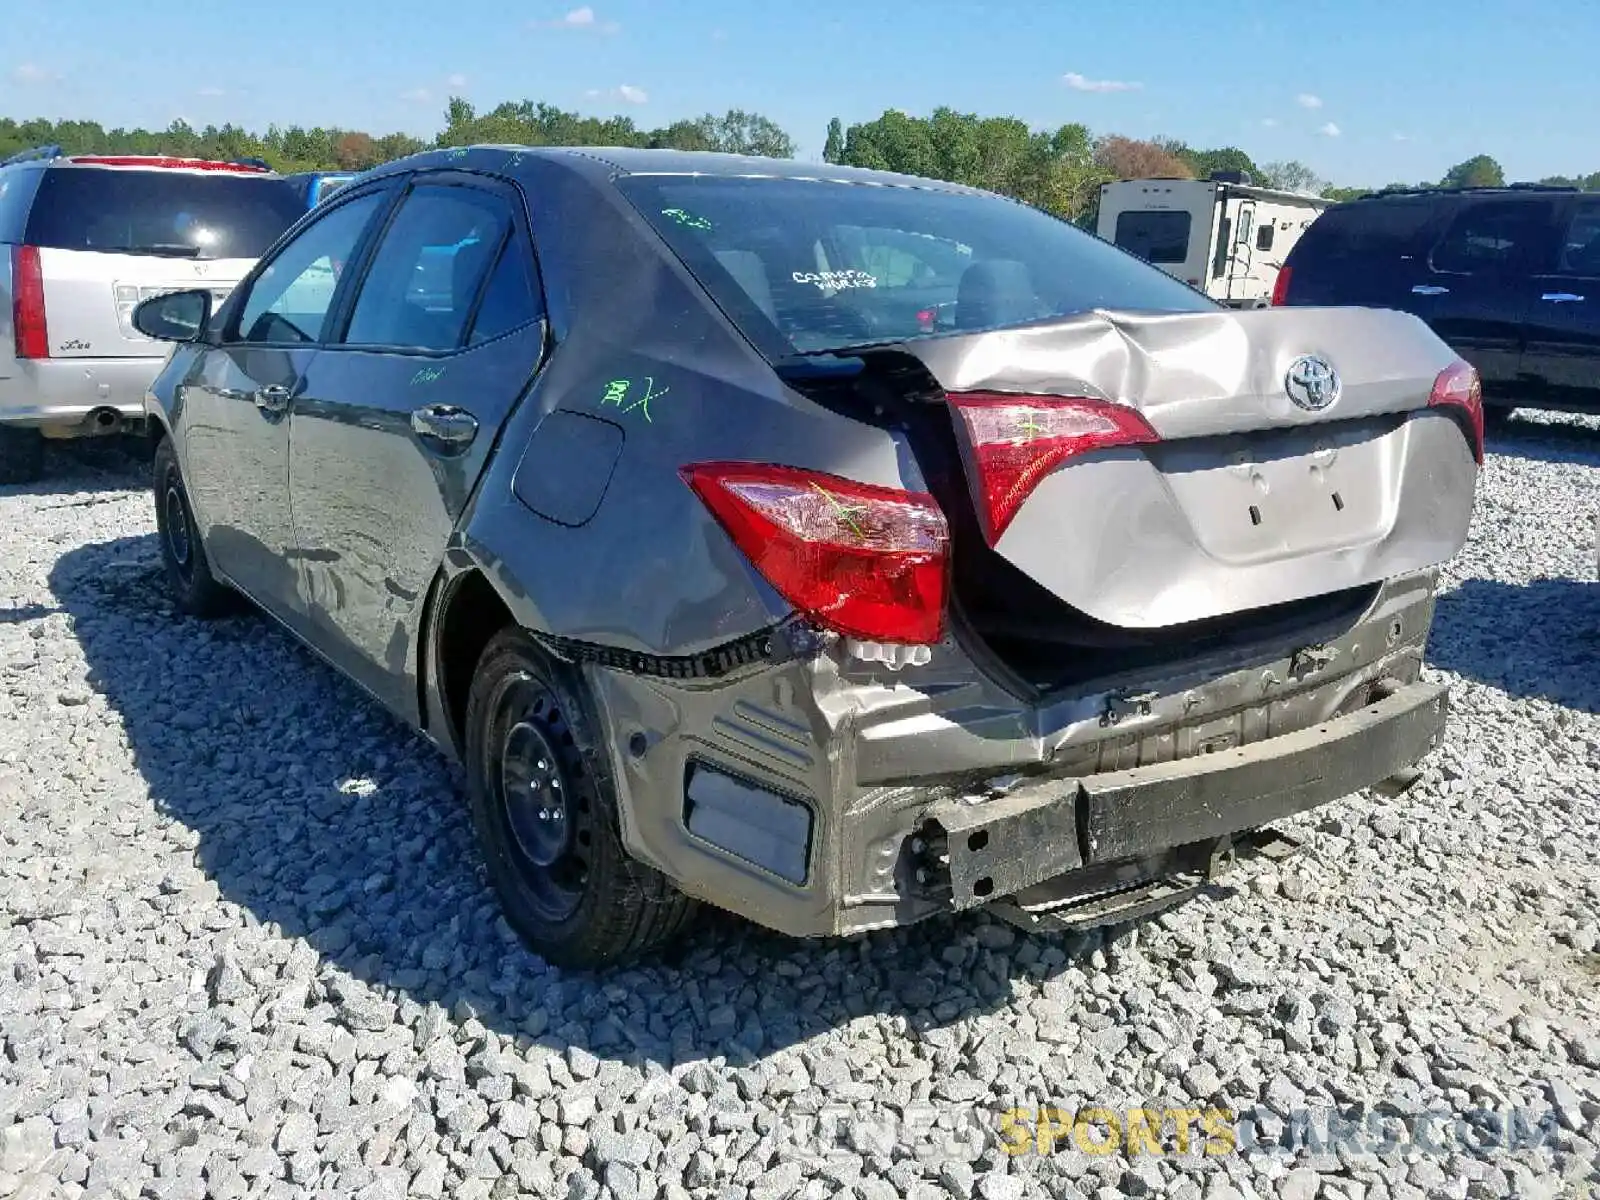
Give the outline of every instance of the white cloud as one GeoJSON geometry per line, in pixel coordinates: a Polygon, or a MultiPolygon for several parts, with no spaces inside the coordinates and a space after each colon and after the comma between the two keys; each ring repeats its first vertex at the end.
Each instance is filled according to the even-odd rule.
{"type": "Polygon", "coordinates": [[[645,89],[632,85],[625,84],[611,89],[589,88],[584,93],[585,97],[591,99],[608,99],[630,104],[646,104],[649,98],[645,89]]]}
{"type": "Polygon", "coordinates": [[[225,89],[213,86],[199,88],[196,95],[207,98],[215,98],[222,97],[228,94],[225,89]]]}
{"type": "Polygon", "coordinates": [[[1310,109],[1317,109],[1323,107],[1323,102],[1320,97],[1310,93],[1299,93],[1296,98],[1296,102],[1301,106],[1310,109]]]}
{"type": "Polygon", "coordinates": [[[1261,126],[1265,128],[1275,128],[1279,123],[1277,119],[1272,117],[1262,118],[1260,122],[1261,126]]]}
{"type": "Polygon", "coordinates": [[[468,78],[463,74],[459,73],[455,73],[448,76],[445,81],[447,86],[452,89],[457,90],[465,89],[468,85],[468,78]]]}
{"type": "Polygon", "coordinates": [[[1332,138],[1340,137],[1341,131],[1338,125],[1330,121],[1321,126],[1318,131],[1321,135],[1332,138]]]}
{"type": "Polygon", "coordinates": [[[1392,133],[1392,139],[1396,142],[1409,142],[1411,139],[1409,135],[1399,132],[1392,133]]]}
{"type": "Polygon", "coordinates": [[[426,103],[432,99],[432,93],[428,88],[418,87],[401,93],[400,99],[413,103],[426,103]]]}
{"type": "Polygon", "coordinates": [[[52,82],[58,78],[55,73],[38,64],[30,62],[25,62],[20,64],[12,71],[11,76],[14,81],[21,84],[38,84],[52,82]]]}
{"type": "Polygon", "coordinates": [[[718,42],[726,41],[728,36],[726,30],[719,28],[713,30],[711,34],[712,40],[718,42]]]}
{"type": "Polygon", "coordinates": [[[604,34],[614,34],[620,30],[620,24],[614,20],[600,21],[592,7],[586,5],[569,11],[563,16],[555,20],[534,23],[538,27],[566,30],[598,32],[604,34]]]}
{"type": "Polygon", "coordinates": [[[1101,93],[1109,93],[1133,91],[1141,89],[1143,83],[1112,80],[1093,80],[1075,72],[1069,72],[1062,76],[1063,82],[1071,89],[1084,92],[1101,93]]]}

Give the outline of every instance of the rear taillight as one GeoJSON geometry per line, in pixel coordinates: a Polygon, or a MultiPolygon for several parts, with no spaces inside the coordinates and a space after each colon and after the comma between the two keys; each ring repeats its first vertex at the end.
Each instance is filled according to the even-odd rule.
{"type": "Polygon", "coordinates": [[[1123,405],[1095,399],[966,393],[948,396],[964,424],[976,459],[978,486],[986,537],[992,546],[997,543],[1020,508],[1044,478],[1072,458],[1097,450],[1157,442],[1160,438],[1140,413],[1123,405]]]}
{"type": "Polygon", "coordinates": [[[13,246],[11,264],[13,299],[14,356],[19,359],[44,359],[50,356],[40,253],[36,246],[13,246]]]}
{"type": "Polygon", "coordinates": [[[1274,283],[1271,299],[1271,306],[1283,306],[1287,304],[1288,291],[1292,275],[1292,268],[1288,266],[1283,266],[1279,270],[1274,283]]]}
{"type": "Polygon", "coordinates": [[[933,644],[942,636],[947,587],[949,538],[945,517],[930,495],[858,483],[826,474],[782,466],[725,462],[700,464],[683,469],[682,476],[757,570],[795,609],[824,627],[855,638],[886,643],[933,644]]]}
{"type": "Polygon", "coordinates": [[[1441,372],[1436,378],[1429,399],[1429,406],[1451,409],[1462,425],[1467,437],[1475,460],[1480,466],[1483,462],[1485,434],[1481,379],[1476,369],[1464,361],[1459,361],[1441,372]]]}

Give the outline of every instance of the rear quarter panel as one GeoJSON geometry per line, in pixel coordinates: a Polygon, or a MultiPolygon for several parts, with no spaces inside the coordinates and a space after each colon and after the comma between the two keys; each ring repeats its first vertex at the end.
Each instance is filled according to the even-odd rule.
{"type": "Polygon", "coordinates": [[[922,481],[911,458],[892,435],[827,411],[789,391],[617,191],[606,184],[539,160],[525,183],[555,345],[528,398],[509,421],[502,445],[463,524],[462,546],[487,572],[524,626],[561,637],[662,655],[694,654],[769,627],[787,614],[787,607],[764,583],[681,479],[680,467],[713,459],[766,461],[824,470],[869,483],[920,489],[922,481]],[[557,410],[605,422],[619,431],[621,447],[607,479],[596,479],[588,457],[565,465],[537,439],[559,436],[569,424],[544,420],[557,410]],[[519,471],[551,471],[554,461],[558,476],[522,482],[522,491],[570,489],[584,493],[575,526],[542,516],[517,497],[519,471]]]}

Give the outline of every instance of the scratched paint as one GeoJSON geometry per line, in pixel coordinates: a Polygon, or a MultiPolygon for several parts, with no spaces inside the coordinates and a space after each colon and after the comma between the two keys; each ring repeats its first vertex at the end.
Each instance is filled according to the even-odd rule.
{"type": "Polygon", "coordinates": [[[669,393],[671,388],[656,388],[653,377],[645,377],[642,388],[636,387],[633,381],[626,379],[615,379],[606,383],[600,403],[618,408],[623,413],[639,411],[647,422],[654,423],[649,406],[651,401],[656,400],[669,393]]]}

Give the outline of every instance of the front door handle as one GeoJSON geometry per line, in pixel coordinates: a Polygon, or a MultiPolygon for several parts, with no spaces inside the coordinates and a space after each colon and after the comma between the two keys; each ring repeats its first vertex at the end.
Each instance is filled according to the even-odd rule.
{"type": "Polygon", "coordinates": [[[446,404],[434,404],[415,409],[411,415],[411,424],[414,431],[420,436],[453,448],[461,448],[471,443],[475,437],[478,429],[478,423],[470,413],[459,407],[446,404]]]}
{"type": "Polygon", "coordinates": [[[1555,303],[1576,302],[1580,302],[1584,301],[1584,297],[1573,293],[1546,293],[1541,296],[1542,301],[1555,303]]]}
{"type": "Polygon", "coordinates": [[[1411,290],[1413,294],[1419,295],[1430,296],[1448,294],[1449,289],[1445,287],[1434,285],[1416,285],[1411,290]]]}
{"type": "Polygon", "coordinates": [[[263,413],[280,414],[287,410],[292,394],[290,387],[280,385],[265,385],[254,392],[254,403],[263,413]]]}

